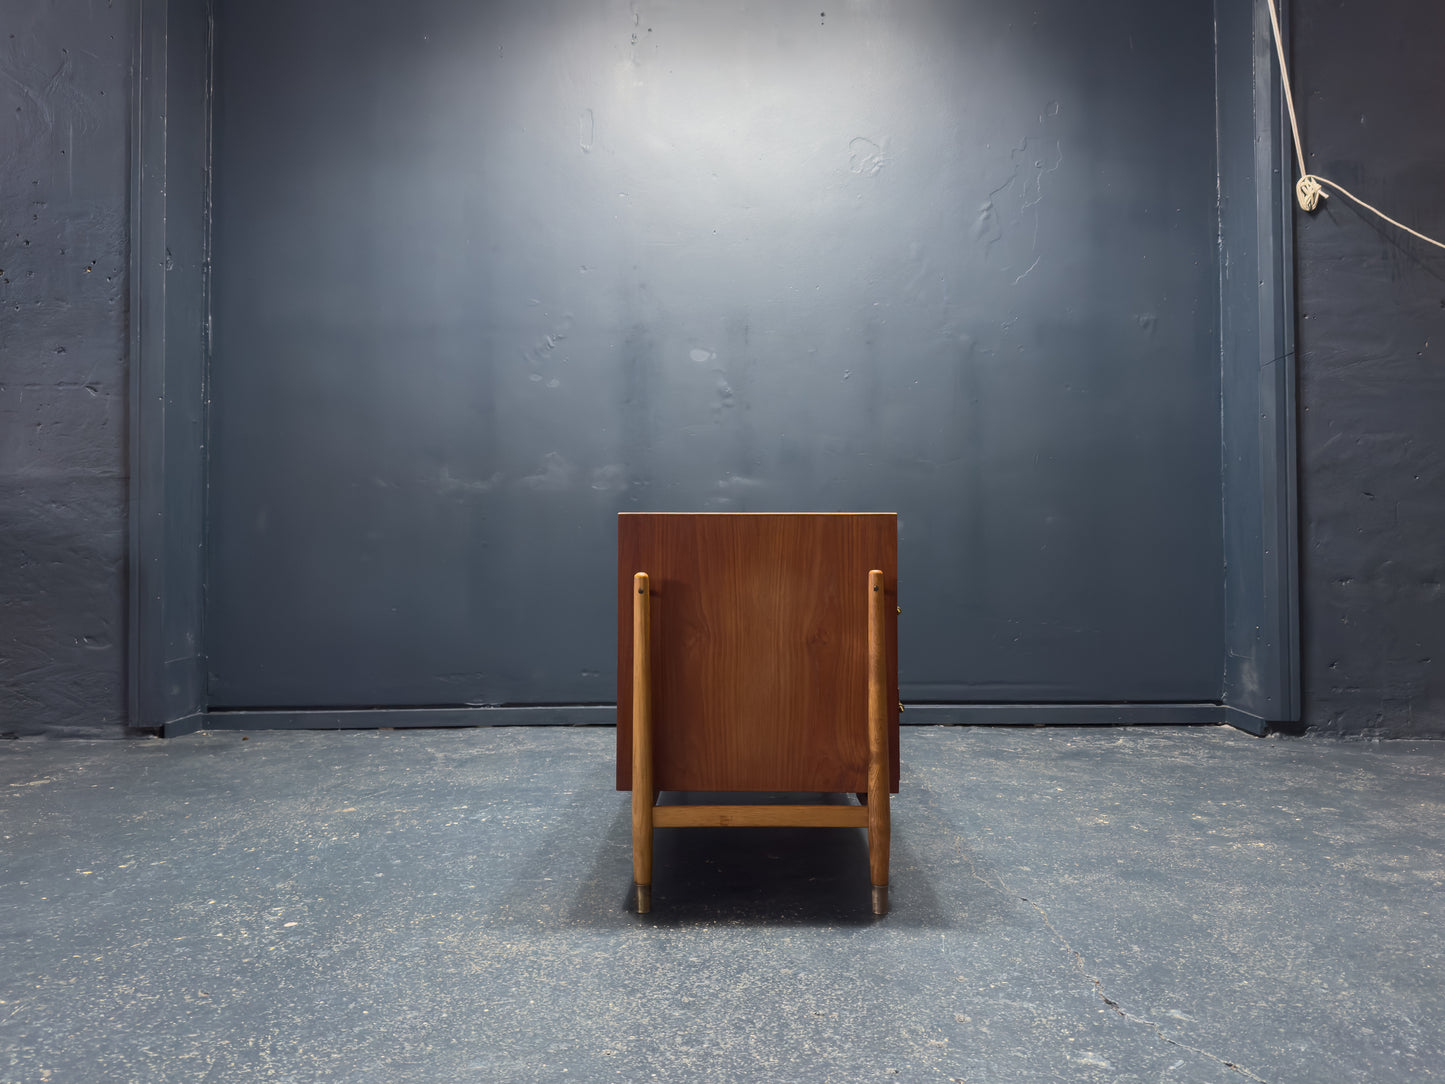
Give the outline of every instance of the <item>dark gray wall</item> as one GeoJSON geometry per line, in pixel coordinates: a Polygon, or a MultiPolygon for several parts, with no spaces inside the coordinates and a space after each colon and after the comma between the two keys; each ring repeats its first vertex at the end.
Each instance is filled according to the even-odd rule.
{"type": "MultiPolygon", "coordinates": [[[[1335,196],[1313,217],[1297,215],[1301,427],[1302,553],[1305,720],[1324,733],[1445,736],[1445,251],[1417,242],[1335,196]]],[[[1445,6],[1413,0],[1303,0],[1294,4],[1295,79],[1309,167],[1432,237],[1445,239],[1445,84],[1437,52],[1445,34],[1445,6]]]]}
{"type": "Polygon", "coordinates": [[[101,4],[80,0],[10,0],[0,16],[0,734],[84,736],[121,733],[125,717],[126,434],[128,119],[133,6],[129,3],[101,4]]]}
{"type": "MultiPolygon", "coordinates": [[[[125,219],[129,168],[126,152],[134,0],[102,6],[71,0],[21,0],[7,5],[0,55],[0,262],[0,398],[0,733],[121,734],[124,710],[125,382],[125,219]]],[[[1328,732],[1445,735],[1440,539],[1445,537],[1445,453],[1441,258],[1370,223],[1336,199],[1314,220],[1298,220],[1305,720],[1328,732]]],[[[1442,132],[1431,120],[1444,105],[1435,54],[1442,17],[1427,4],[1295,1],[1293,9],[1297,82],[1314,167],[1439,234],[1445,227],[1442,132]]]]}
{"type": "Polygon", "coordinates": [[[1223,673],[1213,15],[1211,4],[1113,0],[1107,19],[1071,0],[1034,4],[1027,16],[993,0],[885,5],[509,4],[435,0],[407,5],[227,0],[218,4],[208,643],[211,703],[227,708],[604,701],[613,698],[614,513],[624,510],[896,510],[900,513],[901,691],[910,701],[1218,701],[1223,673]]]}

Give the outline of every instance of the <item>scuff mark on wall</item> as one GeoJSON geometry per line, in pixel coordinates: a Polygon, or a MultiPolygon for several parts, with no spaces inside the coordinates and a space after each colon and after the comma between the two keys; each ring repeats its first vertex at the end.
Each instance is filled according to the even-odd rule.
{"type": "Polygon", "coordinates": [[[1010,153],[1012,168],[1010,175],[990,191],[980,206],[970,231],[975,241],[982,243],[985,262],[989,260],[996,246],[1002,241],[1005,255],[999,270],[1012,276],[1012,284],[1017,285],[1038,267],[1043,255],[1040,245],[1040,207],[1046,197],[1048,177],[1059,172],[1063,163],[1062,143],[1060,139],[1026,136],[1010,153]]]}
{"type": "Polygon", "coordinates": [[[536,472],[517,480],[520,487],[540,492],[559,493],[573,488],[578,470],[560,453],[552,450],[543,455],[536,472]]]}
{"type": "Polygon", "coordinates": [[[849,142],[849,168],[852,173],[870,177],[875,176],[886,166],[887,158],[881,145],[873,140],[864,136],[857,136],[849,142]]]}

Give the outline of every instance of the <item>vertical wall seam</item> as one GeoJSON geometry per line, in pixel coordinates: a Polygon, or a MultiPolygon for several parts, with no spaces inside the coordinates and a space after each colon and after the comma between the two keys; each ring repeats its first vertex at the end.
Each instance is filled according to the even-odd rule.
{"type": "Polygon", "coordinates": [[[1223,162],[1223,108],[1221,100],[1222,74],[1220,64],[1219,0],[1213,2],[1215,140],[1217,303],[1217,325],[1218,347],[1216,356],[1219,372],[1219,483],[1221,578],[1222,603],[1220,613],[1219,693],[1222,702],[1227,695],[1229,656],[1228,645],[1232,602],[1229,590],[1228,503],[1228,459],[1226,441],[1226,324],[1225,320],[1226,258],[1224,232],[1223,162]]]}
{"type": "Polygon", "coordinates": [[[140,0],[135,23],[131,161],[129,321],[130,375],[128,493],[128,629],[126,658],[128,725],[151,726],[155,713],[150,678],[164,652],[160,640],[165,600],[163,589],[154,606],[147,597],[161,564],[156,553],[156,523],[165,510],[155,504],[157,475],[164,472],[164,410],[156,412],[152,403],[165,400],[164,371],[153,358],[158,344],[163,351],[167,283],[163,263],[166,195],[164,180],[166,168],[167,0],[140,0]],[[159,470],[152,470],[157,440],[161,440],[159,470]],[[157,205],[152,214],[147,202],[153,199],[157,205]],[[153,41],[159,24],[159,49],[153,41]],[[160,230],[160,246],[152,235],[160,230]]]}
{"type": "Polygon", "coordinates": [[[212,416],[211,405],[213,236],[215,98],[216,94],[215,1],[206,0],[206,70],[203,99],[205,159],[203,171],[201,261],[202,322],[200,359],[201,431],[201,486],[199,544],[201,549],[200,580],[198,600],[196,656],[199,668],[197,692],[201,714],[207,710],[209,692],[207,640],[206,636],[208,609],[210,529],[210,459],[212,416]]]}

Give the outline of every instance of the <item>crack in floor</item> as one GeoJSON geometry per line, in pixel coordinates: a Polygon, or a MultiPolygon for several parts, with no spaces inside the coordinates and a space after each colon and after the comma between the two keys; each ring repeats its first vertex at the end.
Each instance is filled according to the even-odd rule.
{"type": "Polygon", "coordinates": [[[955,837],[955,852],[968,863],[972,877],[992,889],[996,887],[1005,895],[1027,904],[1039,914],[1044,925],[1058,942],[1072,957],[1079,972],[1093,987],[1097,996],[1107,1007],[1124,1020],[1145,1026],[1152,1030],[1157,1038],[1170,1045],[1205,1058],[1260,1084],[1268,1084],[1265,1080],[1240,1064],[1169,1036],[1158,1023],[1127,1011],[1120,1003],[1105,992],[1101,979],[1089,971],[1083,955],[1075,949],[1053,924],[1047,912],[1037,902],[1014,891],[996,874],[993,882],[979,874],[972,855],[964,849],[962,837],[955,837]]]}

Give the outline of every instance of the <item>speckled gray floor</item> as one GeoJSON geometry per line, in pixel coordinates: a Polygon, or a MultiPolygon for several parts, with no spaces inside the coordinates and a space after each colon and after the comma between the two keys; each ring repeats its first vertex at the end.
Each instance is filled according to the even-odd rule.
{"type": "Polygon", "coordinates": [[[0,762],[0,1081],[745,1081],[1424,1081],[1445,1077],[1443,743],[1348,744],[1251,738],[1223,728],[1085,730],[904,728],[902,793],[894,805],[893,914],[879,921],[867,914],[866,854],[859,830],[660,831],[652,915],[625,912],[630,870],[626,797],[611,790],[611,730],[544,728],[401,732],[204,734],[164,742],[3,742],[0,762]]]}

